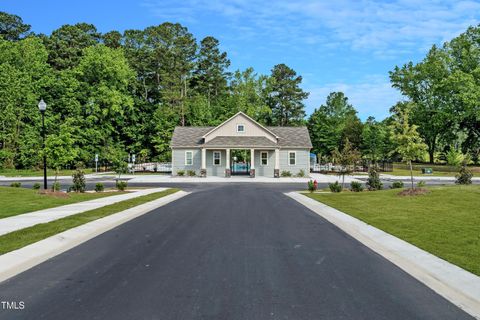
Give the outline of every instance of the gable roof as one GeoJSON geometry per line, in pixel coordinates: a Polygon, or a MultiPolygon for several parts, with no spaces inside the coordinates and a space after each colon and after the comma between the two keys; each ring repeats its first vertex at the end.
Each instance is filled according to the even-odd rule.
{"type": "Polygon", "coordinates": [[[207,137],[209,135],[229,122],[236,118],[237,116],[242,115],[254,124],[267,132],[272,135],[276,138],[279,138],[274,133],[253,119],[246,114],[241,111],[240,111],[219,125],[215,127],[205,134],[204,134],[203,138],[207,137]]]}
{"type": "Polygon", "coordinates": [[[213,139],[204,145],[204,135],[216,127],[176,127],[173,133],[170,148],[198,148],[203,146],[210,147],[246,147],[250,146],[257,147],[277,147],[284,148],[288,147],[295,148],[312,148],[310,137],[306,127],[264,127],[278,137],[276,144],[264,137],[239,137],[227,136],[229,137],[220,136],[213,139]],[[220,144],[225,142],[225,145],[220,144]]]}

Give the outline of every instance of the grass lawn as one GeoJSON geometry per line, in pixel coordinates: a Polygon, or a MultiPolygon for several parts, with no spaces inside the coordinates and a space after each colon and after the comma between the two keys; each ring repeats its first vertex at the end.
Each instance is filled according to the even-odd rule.
{"type": "Polygon", "coordinates": [[[428,188],[431,192],[426,195],[410,197],[397,196],[399,189],[370,192],[355,193],[351,192],[339,193],[307,194],[312,198],[353,216],[365,222],[389,233],[480,276],[480,185],[471,186],[452,186],[432,187],[428,188]]]}
{"type": "Polygon", "coordinates": [[[80,193],[69,193],[69,198],[61,198],[48,195],[39,194],[38,192],[32,189],[5,187],[0,187],[0,219],[7,217],[34,211],[55,207],[88,200],[120,194],[119,192],[80,193]]]}
{"type": "MultiPolygon", "coordinates": [[[[417,170],[413,169],[413,175],[422,177],[435,176],[455,177],[455,175],[459,173],[457,172],[441,172],[433,170],[433,174],[424,174],[420,171],[422,170],[417,170]]],[[[392,172],[385,172],[385,174],[393,175],[398,176],[410,176],[410,170],[404,169],[394,168],[392,172]]]]}
{"type": "MultiPolygon", "coordinates": [[[[43,176],[43,170],[19,169],[0,169],[0,176],[13,177],[24,177],[39,176],[43,176]]],[[[60,170],[59,172],[59,176],[70,176],[76,171],[74,170],[60,170]]],[[[55,170],[49,169],[48,168],[47,173],[48,177],[52,177],[52,179],[55,175],[55,170]]],[[[84,169],[85,174],[89,174],[94,172],[94,170],[92,169],[84,169]]]]}
{"type": "Polygon", "coordinates": [[[100,208],[88,211],[60,219],[47,223],[40,224],[13,232],[0,236],[0,255],[23,247],[75,227],[133,207],[168,195],[180,191],[174,188],[151,194],[120,202],[100,208]]]}

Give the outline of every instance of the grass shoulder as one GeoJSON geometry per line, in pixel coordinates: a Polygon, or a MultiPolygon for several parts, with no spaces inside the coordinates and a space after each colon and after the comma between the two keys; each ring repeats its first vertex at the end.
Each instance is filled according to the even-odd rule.
{"type": "Polygon", "coordinates": [[[22,188],[0,187],[0,219],[21,214],[55,207],[74,203],[96,199],[121,194],[125,192],[109,192],[87,193],[68,193],[68,196],[64,197],[58,197],[46,194],[40,194],[37,190],[22,188]]]}
{"type": "MultiPolygon", "coordinates": [[[[43,176],[43,170],[23,169],[0,169],[0,176],[11,177],[38,177],[43,176]]],[[[71,176],[76,170],[68,170],[60,170],[58,176],[71,176]]],[[[49,169],[48,168],[47,173],[48,177],[55,177],[55,170],[49,169]]],[[[90,168],[82,170],[86,173],[84,174],[89,174],[94,172],[94,170],[90,168]]]]}
{"type": "Polygon", "coordinates": [[[50,222],[36,225],[0,236],[0,255],[23,247],[67,230],[84,224],[125,210],[160,198],[177,192],[180,189],[172,188],[166,190],[127,200],[103,207],[63,218],[50,222]]]}
{"type": "Polygon", "coordinates": [[[417,246],[435,255],[478,275],[480,275],[480,213],[480,186],[476,185],[468,186],[451,186],[429,187],[429,193],[417,196],[399,196],[399,189],[370,192],[320,193],[306,194],[310,197],[355,217],[365,222],[417,246]]]}

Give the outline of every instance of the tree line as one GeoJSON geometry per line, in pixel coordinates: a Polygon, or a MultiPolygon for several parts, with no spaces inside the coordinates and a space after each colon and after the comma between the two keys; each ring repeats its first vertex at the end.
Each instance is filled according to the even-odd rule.
{"type": "Polygon", "coordinates": [[[32,33],[30,26],[16,15],[0,12],[0,168],[33,168],[41,166],[41,121],[37,103],[42,98],[47,102],[46,121],[47,138],[45,151],[55,166],[73,165],[77,162],[91,163],[96,152],[101,160],[113,162],[129,153],[136,154],[138,160],[170,161],[169,143],[175,126],[216,126],[241,110],[262,124],[287,126],[308,125],[314,152],[327,162],[347,145],[371,161],[401,159],[392,129],[396,118],[408,111],[408,117],[427,146],[428,159],[418,156],[417,160],[470,159],[478,164],[480,154],[480,111],[479,104],[480,48],[479,27],[472,27],[440,48],[433,46],[425,58],[417,64],[410,62],[389,72],[392,86],[400,90],[405,99],[391,108],[391,116],[379,122],[371,116],[362,122],[346,96],[341,92],[331,92],[323,103],[307,118],[303,101],[310,95],[301,88],[302,77],[285,64],[276,64],[268,75],[258,74],[253,68],[231,71],[228,54],[222,51],[218,40],[210,35],[199,41],[181,24],[168,22],[138,30],[99,32],[94,25],[86,23],[61,26],[49,35],[32,33]]]}

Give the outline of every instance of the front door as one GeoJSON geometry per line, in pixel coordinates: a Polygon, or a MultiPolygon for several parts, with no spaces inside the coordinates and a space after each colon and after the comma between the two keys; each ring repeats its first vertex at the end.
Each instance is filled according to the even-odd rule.
{"type": "Polygon", "coordinates": [[[250,169],[250,150],[231,150],[231,174],[234,175],[249,175],[250,169]]]}

